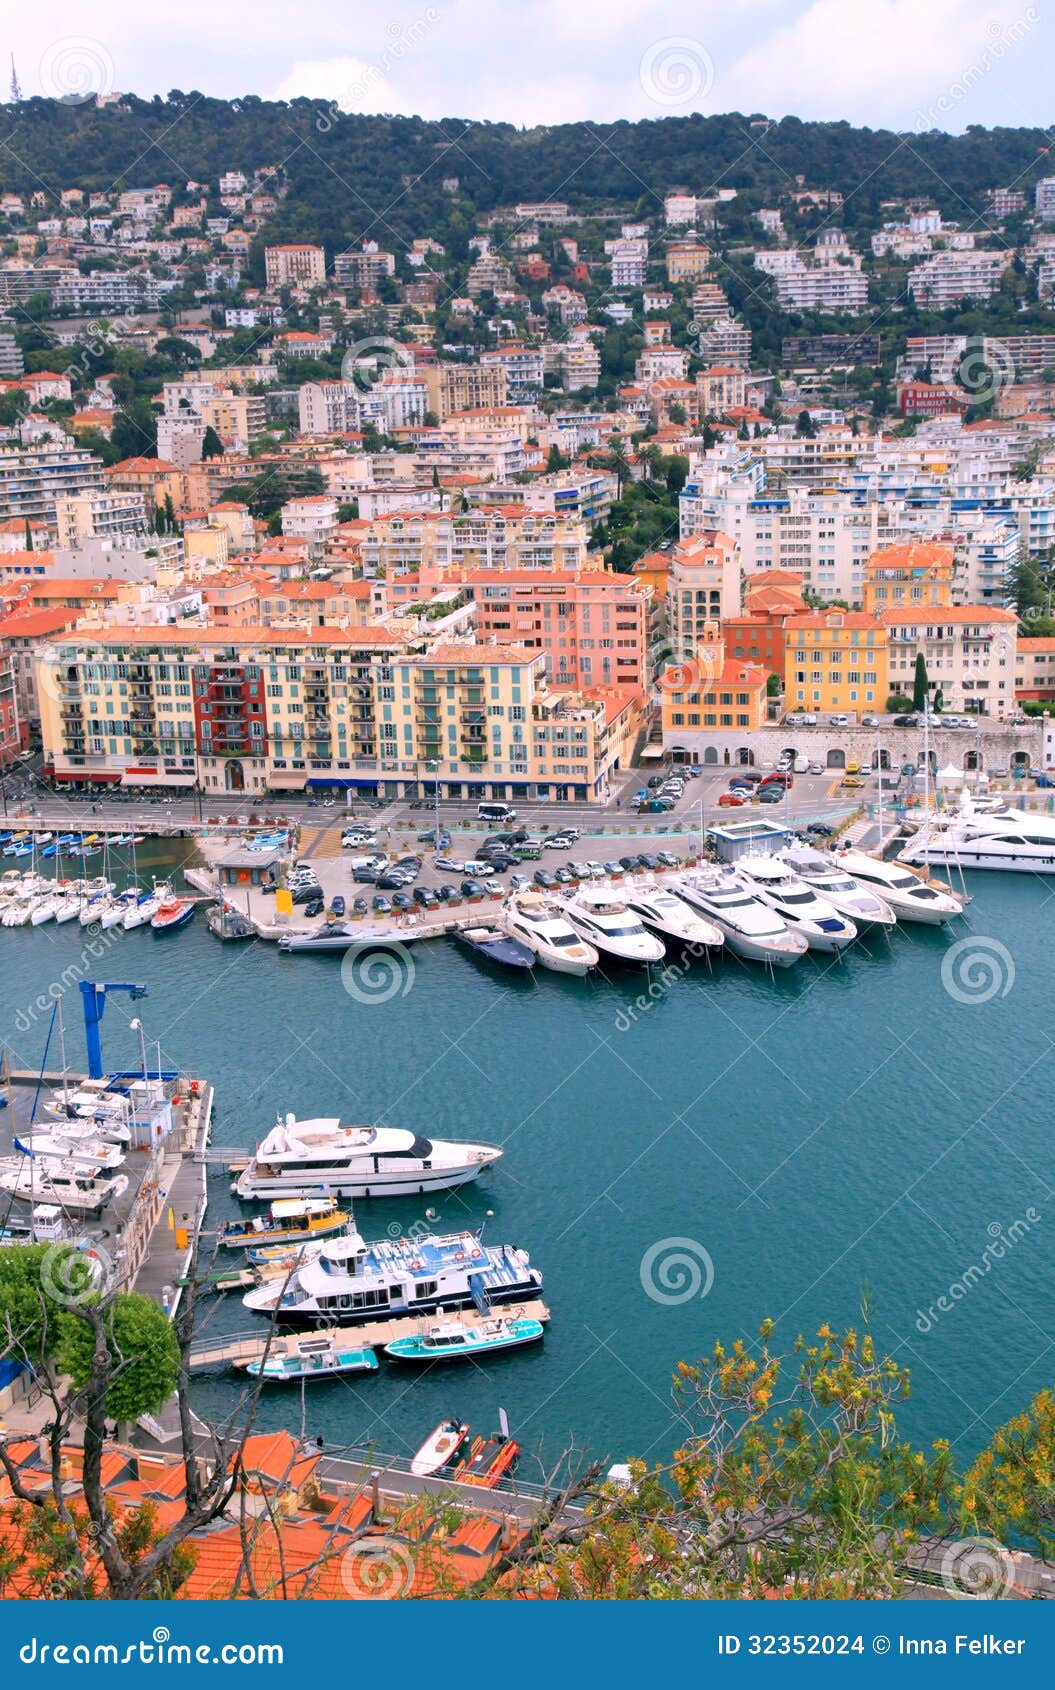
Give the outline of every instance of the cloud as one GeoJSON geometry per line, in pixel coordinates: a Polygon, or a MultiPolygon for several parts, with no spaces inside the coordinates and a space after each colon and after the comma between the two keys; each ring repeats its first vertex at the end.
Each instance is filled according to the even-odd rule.
{"type": "Polygon", "coordinates": [[[303,97],[334,105],[349,113],[388,113],[406,109],[403,101],[383,72],[375,64],[353,57],[342,57],[326,60],[297,61],[270,96],[283,101],[303,97]]]}

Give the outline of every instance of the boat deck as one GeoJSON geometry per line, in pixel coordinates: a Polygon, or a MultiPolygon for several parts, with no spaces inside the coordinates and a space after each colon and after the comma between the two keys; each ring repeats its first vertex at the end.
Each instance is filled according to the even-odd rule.
{"type": "MultiPolygon", "coordinates": [[[[236,1366],[263,1358],[267,1342],[267,1332],[247,1332],[199,1339],[192,1345],[189,1358],[191,1371],[199,1371],[236,1366]]],[[[379,1348],[402,1337],[418,1336],[422,1328],[422,1316],[407,1316],[348,1327],[328,1328],[337,1348],[379,1348]]],[[[503,1319],[533,1319],[545,1324],[551,1318],[548,1306],[538,1298],[523,1303],[503,1305],[501,1312],[503,1319]]],[[[277,1333],[271,1343],[270,1356],[275,1357],[295,1354],[297,1344],[303,1341],[304,1334],[277,1333]]],[[[467,1327],[476,1327],[492,1317],[471,1310],[460,1313],[458,1317],[467,1327]]]]}

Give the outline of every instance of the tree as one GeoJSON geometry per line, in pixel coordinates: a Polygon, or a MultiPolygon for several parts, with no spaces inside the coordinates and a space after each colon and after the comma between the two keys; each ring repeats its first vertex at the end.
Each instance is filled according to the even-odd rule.
{"type": "Polygon", "coordinates": [[[201,454],[203,461],[216,457],[224,457],[224,446],[218,434],[211,425],[206,427],[202,442],[201,454]]]}
{"type": "Polygon", "coordinates": [[[929,696],[929,686],[925,658],[922,652],[918,652],[916,657],[913,687],[913,708],[918,711],[922,711],[925,707],[929,696]]]}
{"type": "Polygon", "coordinates": [[[795,430],[796,435],[805,438],[814,438],[816,434],[816,427],[809,411],[804,409],[797,416],[795,430]]]}
{"type": "Polygon", "coordinates": [[[888,695],[884,708],[887,713],[904,713],[912,710],[914,706],[912,699],[905,695],[897,692],[893,692],[888,695]]]}
{"type": "MultiPolygon", "coordinates": [[[[115,1421],[134,1421],[144,1413],[157,1411],[174,1391],[179,1374],[180,1356],[173,1329],[162,1309],[144,1297],[130,1293],[116,1299],[106,1310],[102,1328],[112,1367],[106,1395],[106,1411],[115,1421]]],[[[84,1320],[65,1321],[56,1353],[57,1363],[79,1389],[83,1389],[91,1379],[97,1331],[84,1320]]]]}
{"type": "Polygon", "coordinates": [[[25,550],[28,552],[33,552],[34,548],[32,531],[29,519],[30,518],[26,517],[24,530],[25,550]]]}

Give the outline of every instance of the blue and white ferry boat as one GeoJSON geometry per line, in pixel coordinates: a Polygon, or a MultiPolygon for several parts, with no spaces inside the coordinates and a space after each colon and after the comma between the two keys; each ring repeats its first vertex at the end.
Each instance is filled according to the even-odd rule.
{"type": "Polygon", "coordinates": [[[492,1304],[525,1301],[540,1294],[542,1275],[530,1265],[528,1253],[512,1245],[486,1245],[476,1232],[428,1236],[420,1240],[384,1239],[366,1242],[354,1228],[342,1237],[326,1242],[283,1280],[271,1280],[250,1290],[243,1299],[246,1309],[291,1321],[314,1320],[322,1314],[344,1325],[406,1315],[418,1315],[474,1307],[485,1313],[492,1304]]]}

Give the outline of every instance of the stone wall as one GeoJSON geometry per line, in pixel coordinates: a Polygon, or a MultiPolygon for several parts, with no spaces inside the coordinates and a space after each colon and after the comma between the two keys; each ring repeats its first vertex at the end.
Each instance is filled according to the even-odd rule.
{"type": "MultiPolygon", "coordinates": [[[[674,729],[665,737],[665,750],[677,761],[695,761],[706,765],[773,764],[788,749],[826,767],[838,768],[855,759],[863,768],[875,764],[877,745],[887,752],[889,764],[896,769],[908,763],[923,764],[923,730],[883,724],[879,730],[821,725],[813,727],[775,725],[749,734],[743,730],[720,733],[674,729]],[[687,754],[679,757],[678,746],[687,754]]],[[[929,747],[938,767],[980,768],[989,772],[1007,771],[1015,764],[1038,767],[1046,762],[1043,728],[1039,722],[1015,727],[986,722],[977,729],[951,729],[932,724],[929,747]]]]}

